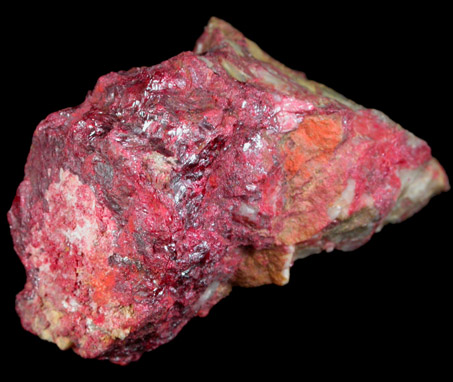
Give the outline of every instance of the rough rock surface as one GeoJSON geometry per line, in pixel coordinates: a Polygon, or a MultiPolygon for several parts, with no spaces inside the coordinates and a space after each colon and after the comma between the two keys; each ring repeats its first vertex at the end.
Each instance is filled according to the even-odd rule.
{"type": "Polygon", "coordinates": [[[257,286],[269,283],[287,284],[290,267],[295,260],[325,250],[353,250],[370,239],[384,224],[402,221],[423,207],[433,195],[449,188],[447,177],[425,143],[376,110],[368,110],[275,61],[228,24],[213,17],[192,53],[187,51],[156,66],[103,75],[81,105],[53,113],[37,126],[22,182],[8,216],[16,250],[27,271],[27,284],[17,298],[17,309],[24,328],[64,349],[71,348],[83,357],[98,357],[122,364],[138,359],[141,354],[171,340],[192,317],[206,315],[211,307],[230,292],[232,285],[257,286]]]}

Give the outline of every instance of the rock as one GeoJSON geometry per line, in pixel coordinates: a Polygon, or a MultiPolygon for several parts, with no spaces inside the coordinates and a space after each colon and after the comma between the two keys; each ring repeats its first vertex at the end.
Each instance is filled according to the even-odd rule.
{"type": "Polygon", "coordinates": [[[8,215],[15,247],[27,272],[27,283],[15,303],[24,328],[64,349],[71,348],[83,357],[106,359],[123,365],[140,358],[142,354],[171,340],[192,317],[207,315],[211,307],[228,294],[232,286],[257,286],[271,283],[282,285],[288,282],[290,268],[295,260],[325,250],[353,250],[368,241],[384,224],[402,221],[421,209],[433,195],[449,189],[448,180],[441,166],[431,155],[428,145],[376,110],[368,110],[274,60],[226,22],[213,18],[196,44],[195,53],[185,52],[151,68],[142,67],[103,76],[80,106],[53,113],[37,126],[21,185],[8,215]]]}

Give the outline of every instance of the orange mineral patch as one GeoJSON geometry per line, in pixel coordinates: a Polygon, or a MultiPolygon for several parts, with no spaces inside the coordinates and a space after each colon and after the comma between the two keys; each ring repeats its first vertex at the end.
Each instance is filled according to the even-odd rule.
{"type": "Polygon", "coordinates": [[[315,116],[307,117],[299,125],[297,129],[289,133],[283,146],[283,150],[286,155],[284,162],[284,170],[291,176],[298,174],[308,178],[312,173],[311,169],[307,168],[306,163],[308,160],[323,163],[327,161],[334,150],[342,140],[342,134],[343,130],[340,116],[336,115],[331,115],[327,116],[315,116]]]}
{"type": "Polygon", "coordinates": [[[98,271],[91,281],[94,292],[92,298],[97,304],[102,305],[107,304],[111,298],[111,294],[115,283],[115,274],[112,272],[108,272],[104,273],[105,270],[101,270],[99,273],[98,271]]]}
{"type": "Polygon", "coordinates": [[[324,117],[325,116],[312,117],[306,118],[299,126],[298,131],[302,129],[305,133],[310,144],[322,151],[329,152],[333,150],[342,140],[342,131],[343,131],[340,117],[336,115],[324,117]]]}
{"type": "Polygon", "coordinates": [[[325,212],[324,205],[329,205],[331,199],[336,197],[338,184],[334,183],[329,185],[329,178],[325,172],[325,164],[331,159],[335,149],[343,139],[343,132],[341,116],[333,114],[326,116],[314,116],[306,117],[296,130],[291,131],[283,140],[282,149],[284,157],[284,168],[288,177],[289,188],[286,196],[285,211],[291,211],[291,216],[287,215],[282,219],[279,238],[281,244],[291,245],[308,239],[324,228],[331,221],[325,212]]]}

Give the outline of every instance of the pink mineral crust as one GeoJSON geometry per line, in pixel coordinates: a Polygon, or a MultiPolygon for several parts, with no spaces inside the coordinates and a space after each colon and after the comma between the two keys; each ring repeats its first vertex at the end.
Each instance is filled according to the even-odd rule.
{"type": "Polygon", "coordinates": [[[368,241],[384,224],[398,222],[410,216],[424,206],[433,195],[449,188],[445,171],[431,155],[429,146],[378,111],[366,109],[275,61],[228,24],[213,17],[192,53],[187,51],[156,66],[103,75],[81,105],[51,114],[35,130],[25,174],[8,216],[15,247],[27,271],[27,283],[17,298],[17,309],[24,328],[64,349],[71,348],[83,357],[107,359],[121,365],[140,358],[141,354],[171,340],[192,317],[206,315],[211,307],[230,292],[231,286],[256,286],[271,283],[282,285],[289,281],[289,269],[295,260],[325,250],[352,250],[368,241]]]}

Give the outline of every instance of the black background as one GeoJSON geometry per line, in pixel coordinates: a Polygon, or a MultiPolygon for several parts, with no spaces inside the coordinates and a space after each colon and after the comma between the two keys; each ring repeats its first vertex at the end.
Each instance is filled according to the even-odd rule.
{"type": "Polygon", "coordinates": [[[442,346],[450,346],[451,286],[450,248],[452,203],[451,192],[436,196],[427,207],[406,222],[386,227],[367,244],[355,252],[322,254],[298,261],[292,269],[290,283],[284,287],[268,286],[252,289],[236,289],[213,309],[208,317],[193,319],[173,341],[142,357],[139,362],[123,367],[96,360],[84,360],[71,351],[62,352],[55,346],[24,331],[14,310],[14,299],[25,283],[24,271],[13,249],[5,216],[20,182],[33,131],[37,124],[51,112],[81,103],[100,75],[137,66],[152,66],[185,50],[191,50],[212,14],[230,22],[275,58],[292,68],[305,72],[309,78],[325,84],[364,106],[380,110],[430,144],[433,154],[444,166],[448,174],[452,174],[449,134],[451,130],[451,39],[446,10],[436,6],[399,8],[381,3],[358,7],[301,4],[298,8],[277,2],[249,9],[230,3],[222,8],[169,5],[131,2],[109,6],[101,11],[79,3],[71,8],[15,7],[4,13],[2,40],[3,92],[2,161],[3,167],[1,224],[2,244],[2,326],[3,367],[14,369],[20,375],[73,377],[134,378],[140,374],[149,378],[261,378],[265,376],[283,379],[295,371],[300,379],[315,371],[319,377],[328,373],[392,376],[409,372],[428,373],[431,377],[447,364],[448,354],[442,346]]]}

